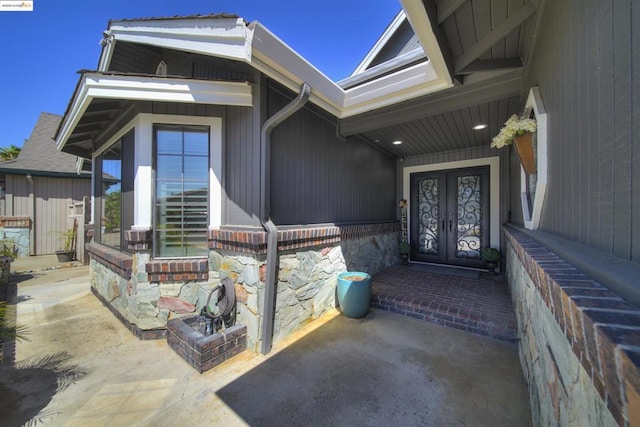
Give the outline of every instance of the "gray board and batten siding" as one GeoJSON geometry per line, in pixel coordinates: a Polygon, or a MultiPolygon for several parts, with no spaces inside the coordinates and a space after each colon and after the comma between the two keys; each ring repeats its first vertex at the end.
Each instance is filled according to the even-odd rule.
{"type": "MultiPolygon", "coordinates": [[[[337,136],[337,120],[311,106],[306,107],[276,128],[272,136],[272,195],[271,206],[272,218],[277,225],[292,225],[334,222],[368,222],[396,220],[397,203],[395,159],[370,145],[367,141],[357,136],[344,139],[337,136]]],[[[267,90],[266,79],[246,64],[168,49],[119,42],[114,52],[109,72],[153,74],[160,59],[167,63],[167,75],[201,79],[241,81],[250,81],[254,86],[254,107],[233,107],[145,102],[138,102],[136,108],[129,111],[129,117],[119,119],[123,126],[136,113],[214,116],[223,117],[223,226],[239,226],[260,227],[259,205],[260,125],[296,95],[284,89],[275,90],[276,85],[272,82],[267,90]]]]}
{"type": "MultiPolygon", "coordinates": [[[[526,86],[539,86],[549,120],[548,143],[549,181],[540,229],[587,245],[620,258],[640,263],[640,89],[637,75],[640,67],[640,8],[635,0],[602,2],[597,0],[546,1],[544,11],[544,28],[540,33],[533,59],[525,77],[526,86]]],[[[519,204],[518,198],[511,198],[511,204],[519,204]]],[[[511,177],[519,180],[519,172],[511,177]]]]}
{"type": "MultiPolygon", "coordinates": [[[[337,119],[308,104],[273,130],[271,153],[271,216],[276,225],[297,225],[327,223],[379,222],[396,220],[397,210],[396,175],[396,159],[357,136],[342,138],[337,135],[337,119]]],[[[268,112],[270,116],[287,104],[294,97],[274,85],[269,85],[268,112]]]]}
{"type": "Polygon", "coordinates": [[[70,203],[82,201],[83,197],[90,194],[91,181],[87,179],[63,178],[40,176],[33,176],[31,185],[25,175],[6,175],[6,181],[7,195],[4,214],[8,216],[23,216],[32,218],[32,255],[39,255],[52,254],[57,250],[62,248],[61,233],[69,229],[71,225],[70,214],[70,203]]]}
{"type": "Polygon", "coordinates": [[[221,58],[208,57],[204,55],[178,51],[173,49],[169,49],[124,42],[118,42],[110,63],[108,72],[127,73],[155,74],[157,66],[163,59],[167,66],[167,76],[178,76],[186,78],[209,80],[242,81],[254,82],[256,74],[252,68],[246,64],[239,62],[221,58]]]}

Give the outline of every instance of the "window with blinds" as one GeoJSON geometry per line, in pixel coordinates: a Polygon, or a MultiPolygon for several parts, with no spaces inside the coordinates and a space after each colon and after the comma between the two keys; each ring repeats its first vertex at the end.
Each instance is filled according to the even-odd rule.
{"type": "Polygon", "coordinates": [[[154,127],[155,213],[154,236],[154,257],[199,257],[208,255],[208,243],[207,239],[209,202],[209,128],[205,126],[183,126],[159,125],[154,127]]]}

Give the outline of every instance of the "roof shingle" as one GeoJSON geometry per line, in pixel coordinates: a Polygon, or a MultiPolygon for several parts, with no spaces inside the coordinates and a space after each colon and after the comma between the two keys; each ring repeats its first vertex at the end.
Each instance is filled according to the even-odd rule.
{"type": "Polygon", "coordinates": [[[53,138],[62,119],[62,116],[50,113],[42,112],[28,140],[26,140],[17,159],[0,163],[0,171],[7,173],[14,171],[17,173],[32,172],[48,172],[53,175],[66,174],[76,174],[76,167],[77,157],[57,150],[55,142],[53,138]]]}

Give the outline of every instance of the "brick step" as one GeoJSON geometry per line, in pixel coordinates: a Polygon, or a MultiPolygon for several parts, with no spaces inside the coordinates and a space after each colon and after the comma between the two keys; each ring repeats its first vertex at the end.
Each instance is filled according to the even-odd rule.
{"type": "Polygon", "coordinates": [[[486,336],[502,341],[511,342],[516,342],[517,338],[517,332],[516,325],[512,324],[497,322],[480,318],[474,318],[459,311],[433,309],[426,305],[403,301],[403,297],[373,294],[372,298],[371,307],[377,309],[387,311],[407,317],[469,332],[477,335],[486,336]]]}
{"type": "Polygon", "coordinates": [[[440,268],[437,273],[429,270],[428,266],[406,266],[394,265],[374,275],[372,282],[372,298],[371,307],[423,321],[429,322],[508,342],[515,342],[517,338],[517,323],[506,281],[502,276],[482,277],[477,273],[475,277],[465,274],[457,276],[455,270],[451,270],[452,274],[442,274],[440,268]]]}

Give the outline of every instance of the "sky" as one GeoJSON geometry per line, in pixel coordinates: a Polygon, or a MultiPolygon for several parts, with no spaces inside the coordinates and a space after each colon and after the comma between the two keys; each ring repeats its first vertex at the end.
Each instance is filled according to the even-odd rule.
{"type": "Polygon", "coordinates": [[[21,147],[30,134],[41,112],[64,114],[79,77],[76,72],[83,69],[96,70],[101,48],[98,44],[110,19],[114,19],[220,13],[231,13],[239,15],[249,22],[257,20],[335,82],[350,75],[401,9],[400,0],[323,0],[319,1],[291,0],[33,0],[33,12],[0,12],[0,147],[6,147],[12,144],[21,147]]]}

